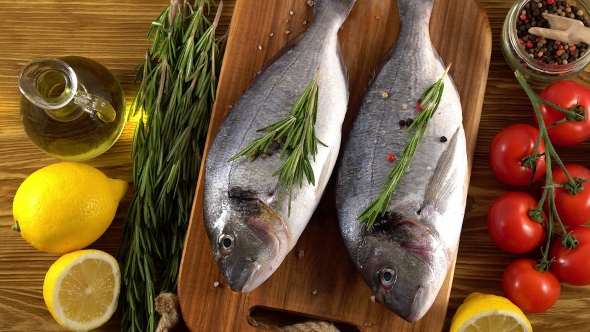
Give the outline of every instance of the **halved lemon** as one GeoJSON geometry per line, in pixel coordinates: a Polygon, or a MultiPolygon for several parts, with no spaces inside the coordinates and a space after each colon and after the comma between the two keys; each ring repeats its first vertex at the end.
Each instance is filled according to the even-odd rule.
{"type": "Polygon", "coordinates": [[[450,332],[532,332],[532,327],[529,321],[522,311],[507,298],[499,296],[474,292],[467,296],[453,317],[450,328],[450,332]]]}
{"type": "Polygon", "coordinates": [[[43,287],[43,294],[46,305],[56,322],[67,329],[74,331],[87,331],[98,327],[106,323],[116,310],[120,288],[120,270],[117,262],[114,257],[103,251],[87,249],[75,251],[62,256],[51,266],[46,275],[43,287]]]}

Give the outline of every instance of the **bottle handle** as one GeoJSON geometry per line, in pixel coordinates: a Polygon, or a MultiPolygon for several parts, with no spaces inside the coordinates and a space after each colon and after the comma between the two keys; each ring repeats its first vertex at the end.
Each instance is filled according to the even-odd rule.
{"type": "Polygon", "coordinates": [[[99,119],[107,123],[114,121],[116,117],[116,113],[114,109],[110,103],[104,99],[88,93],[83,91],[78,90],[74,96],[73,100],[76,105],[80,106],[87,112],[92,114],[96,114],[99,119]]]}

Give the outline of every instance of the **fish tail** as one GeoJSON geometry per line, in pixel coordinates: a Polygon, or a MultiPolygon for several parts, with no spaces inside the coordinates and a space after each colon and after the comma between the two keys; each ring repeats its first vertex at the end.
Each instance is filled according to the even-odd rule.
{"type": "Polygon", "coordinates": [[[328,17],[336,19],[340,21],[341,25],[348,16],[354,5],[356,0],[308,0],[308,3],[313,3],[314,7],[314,20],[320,17],[328,17]]]}
{"type": "Polygon", "coordinates": [[[407,22],[415,22],[424,21],[428,23],[430,19],[434,2],[434,0],[398,0],[399,16],[403,22],[407,20],[407,22]]]}

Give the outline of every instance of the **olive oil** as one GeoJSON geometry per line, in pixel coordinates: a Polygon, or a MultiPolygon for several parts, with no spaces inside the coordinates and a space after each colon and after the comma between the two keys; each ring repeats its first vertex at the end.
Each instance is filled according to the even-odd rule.
{"type": "Polygon", "coordinates": [[[67,73],[60,71],[48,71],[41,74],[36,80],[36,85],[34,89],[37,98],[49,103],[55,103],[71,92],[72,81],[77,80],[77,90],[86,92],[103,99],[111,104],[116,113],[115,120],[108,122],[101,120],[97,114],[85,109],[72,101],[66,105],[57,109],[42,108],[32,103],[25,94],[21,99],[21,120],[28,136],[40,149],[53,156],[64,160],[77,161],[89,159],[97,156],[109,149],[119,138],[127,119],[127,115],[123,90],[117,80],[104,66],[93,60],[81,57],[65,57],[60,59],[72,68],[76,77],[68,77],[67,73]]]}

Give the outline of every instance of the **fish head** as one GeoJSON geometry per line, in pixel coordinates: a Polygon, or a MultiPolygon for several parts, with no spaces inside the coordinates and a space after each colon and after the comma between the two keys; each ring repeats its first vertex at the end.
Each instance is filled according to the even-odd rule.
{"type": "Polygon", "coordinates": [[[285,257],[289,239],[288,229],[278,214],[266,204],[258,199],[250,196],[232,197],[230,192],[230,203],[221,209],[213,223],[220,226],[207,229],[214,256],[219,268],[232,290],[247,293],[256,288],[272,275],[285,257]]]}
{"type": "Polygon", "coordinates": [[[414,220],[402,218],[396,218],[374,225],[365,238],[363,252],[364,261],[359,263],[359,270],[365,281],[374,293],[377,300],[399,316],[410,322],[416,321],[423,317],[433,303],[446,276],[446,270],[440,271],[446,263],[445,257],[441,257],[440,246],[434,234],[430,230],[414,220]]]}

